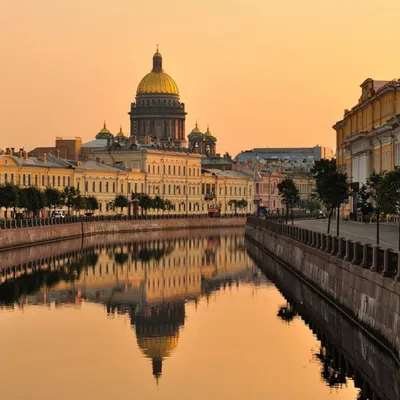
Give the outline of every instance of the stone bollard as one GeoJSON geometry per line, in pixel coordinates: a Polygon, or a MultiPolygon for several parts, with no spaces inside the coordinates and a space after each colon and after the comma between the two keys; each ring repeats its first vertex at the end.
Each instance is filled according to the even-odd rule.
{"type": "Polygon", "coordinates": [[[332,239],[332,235],[328,234],[326,236],[326,241],[325,252],[330,253],[331,243],[332,239]]]}
{"type": "Polygon", "coordinates": [[[317,249],[321,248],[320,247],[320,234],[319,232],[315,232],[315,246],[313,246],[317,249]]]}
{"type": "Polygon", "coordinates": [[[336,237],[334,236],[331,237],[332,244],[330,254],[336,256],[337,254],[336,241],[336,237]]]}
{"type": "Polygon", "coordinates": [[[379,247],[378,245],[374,245],[373,247],[372,264],[371,268],[370,269],[371,271],[376,272],[378,269],[378,255],[379,247]]]}
{"type": "Polygon", "coordinates": [[[314,239],[315,241],[314,233],[315,233],[314,231],[310,231],[309,240],[309,246],[314,247],[314,239]]]}
{"type": "Polygon", "coordinates": [[[344,261],[351,261],[350,258],[350,251],[352,243],[351,240],[346,240],[345,243],[345,252],[344,261]]]}
{"type": "Polygon", "coordinates": [[[360,265],[363,268],[368,268],[368,248],[369,244],[365,243],[363,245],[363,252],[362,261],[360,265]]]}
{"type": "Polygon", "coordinates": [[[384,277],[386,277],[390,276],[389,263],[389,255],[392,250],[391,248],[385,248],[384,251],[384,258],[383,269],[382,273],[384,277]]]}
{"type": "Polygon", "coordinates": [[[324,251],[326,242],[326,234],[321,234],[320,237],[321,241],[320,242],[320,250],[323,251],[324,251]]]}
{"type": "Polygon", "coordinates": [[[358,245],[361,244],[359,241],[357,241],[353,243],[353,253],[352,264],[357,265],[359,263],[357,251],[358,245]]]}
{"type": "Polygon", "coordinates": [[[316,246],[316,232],[312,231],[311,240],[311,246],[314,247],[316,246]]]}
{"type": "Polygon", "coordinates": [[[338,238],[338,251],[336,255],[336,257],[341,258],[343,257],[343,243],[344,239],[345,238],[342,237],[338,238]]]}
{"type": "Polygon", "coordinates": [[[400,252],[398,252],[397,255],[397,273],[394,279],[398,282],[400,282],[400,252]]]}

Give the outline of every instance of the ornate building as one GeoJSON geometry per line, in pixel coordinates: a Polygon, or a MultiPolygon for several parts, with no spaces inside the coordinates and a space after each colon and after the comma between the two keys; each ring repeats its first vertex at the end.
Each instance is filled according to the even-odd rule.
{"type": "Polygon", "coordinates": [[[136,102],[131,103],[130,117],[131,125],[130,136],[136,136],[140,143],[145,143],[145,137],[148,136],[154,141],[159,140],[163,145],[171,141],[176,146],[184,146],[186,142],[185,137],[185,118],[186,114],[184,104],[180,102],[178,86],[175,82],[168,74],[164,72],[162,65],[162,55],[157,50],[153,57],[153,66],[152,71],[145,76],[138,85],[136,96],[136,102]]]}
{"type": "Polygon", "coordinates": [[[204,134],[198,127],[197,122],[195,127],[188,136],[189,142],[189,150],[195,153],[203,154],[208,156],[215,157],[216,155],[216,138],[212,134],[207,125],[207,130],[204,134]]]}

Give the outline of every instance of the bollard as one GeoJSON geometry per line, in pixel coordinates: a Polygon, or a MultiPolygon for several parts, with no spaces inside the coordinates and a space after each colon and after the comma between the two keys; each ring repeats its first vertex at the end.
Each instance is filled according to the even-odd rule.
{"type": "Polygon", "coordinates": [[[342,258],[343,256],[343,243],[344,239],[343,237],[339,237],[338,240],[338,251],[336,255],[338,258],[342,258]]]}
{"type": "Polygon", "coordinates": [[[397,273],[394,279],[398,282],[400,282],[400,252],[398,252],[397,255],[397,273]]]}
{"type": "Polygon", "coordinates": [[[353,262],[351,263],[357,265],[359,261],[358,259],[357,248],[359,244],[362,244],[358,241],[357,241],[353,243],[353,257],[351,262],[353,262]]]}
{"type": "Polygon", "coordinates": [[[336,237],[334,236],[331,237],[332,244],[330,253],[331,255],[335,255],[335,256],[337,255],[336,242],[336,237]]]}
{"type": "Polygon", "coordinates": [[[317,232],[315,234],[315,248],[318,249],[320,248],[320,234],[321,233],[317,232]]]}
{"type": "Polygon", "coordinates": [[[325,247],[326,239],[326,234],[320,234],[320,250],[323,251],[324,251],[325,247]]]}
{"type": "Polygon", "coordinates": [[[382,275],[385,277],[386,277],[390,276],[389,265],[389,253],[393,250],[390,248],[385,248],[384,251],[384,259],[382,275]]]}
{"type": "Polygon", "coordinates": [[[369,244],[365,243],[363,245],[363,252],[362,261],[360,265],[363,268],[368,268],[368,248],[369,244]]]}
{"type": "Polygon", "coordinates": [[[311,241],[310,246],[313,247],[315,246],[315,233],[313,230],[311,233],[311,241]]]}
{"type": "Polygon", "coordinates": [[[330,253],[330,251],[332,236],[329,234],[327,234],[326,237],[326,241],[325,252],[330,253]]]}
{"type": "Polygon", "coordinates": [[[378,245],[374,245],[373,247],[372,264],[371,268],[370,269],[371,271],[376,272],[378,269],[378,255],[379,247],[378,245]]]}

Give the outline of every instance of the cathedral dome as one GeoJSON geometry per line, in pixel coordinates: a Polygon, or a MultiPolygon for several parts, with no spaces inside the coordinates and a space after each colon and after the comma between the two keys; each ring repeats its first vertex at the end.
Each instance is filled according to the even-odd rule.
{"type": "Polygon", "coordinates": [[[179,337],[177,333],[173,335],[164,336],[148,337],[137,337],[137,342],[139,347],[147,357],[152,358],[158,358],[162,359],[168,357],[176,347],[178,343],[179,337]]]}
{"type": "Polygon", "coordinates": [[[153,57],[153,67],[152,71],[145,76],[141,81],[138,86],[137,91],[137,95],[146,94],[168,94],[179,95],[179,91],[177,85],[173,79],[173,78],[163,71],[162,66],[162,58],[161,54],[157,50],[153,57]]]}

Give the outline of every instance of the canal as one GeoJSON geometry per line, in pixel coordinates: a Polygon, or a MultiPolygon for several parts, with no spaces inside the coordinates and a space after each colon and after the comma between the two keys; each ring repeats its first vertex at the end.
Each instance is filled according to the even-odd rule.
{"type": "Polygon", "coordinates": [[[400,398],[399,368],[395,361],[339,312],[283,267],[245,240],[243,229],[159,232],[138,235],[132,234],[95,236],[0,253],[0,339],[0,398],[9,400],[130,399],[196,400],[201,399],[355,400],[378,399],[396,400],[400,398]]]}

